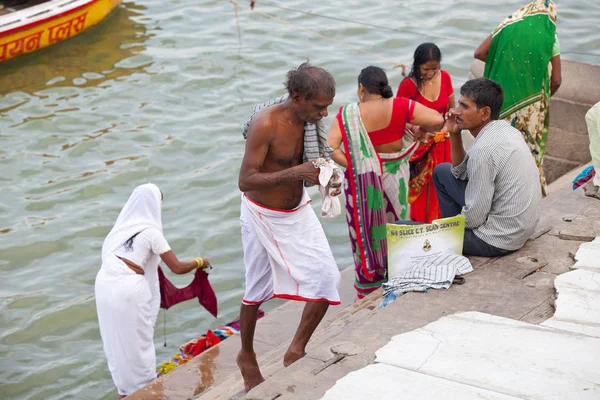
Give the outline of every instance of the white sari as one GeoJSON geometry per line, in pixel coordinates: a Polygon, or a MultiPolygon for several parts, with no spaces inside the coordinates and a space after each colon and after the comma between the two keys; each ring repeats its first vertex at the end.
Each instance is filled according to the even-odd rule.
{"type": "Polygon", "coordinates": [[[157,271],[160,256],[152,255],[143,267],[145,275],[137,274],[115,255],[115,251],[134,235],[148,228],[156,228],[162,232],[161,211],[161,193],[157,186],[152,184],[137,186],[120,213],[114,226],[104,241],[102,249],[102,265],[95,282],[95,294],[100,331],[111,375],[120,395],[130,395],[156,378],[156,358],[153,338],[154,328],[160,305],[160,295],[157,271]]]}

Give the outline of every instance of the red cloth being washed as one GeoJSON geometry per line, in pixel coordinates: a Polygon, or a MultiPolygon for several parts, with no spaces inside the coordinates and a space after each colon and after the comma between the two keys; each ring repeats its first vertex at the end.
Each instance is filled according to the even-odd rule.
{"type": "Polygon", "coordinates": [[[198,298],[199,303],[209,312],[215,317],[217,317],[218,306],[216,296],[208,280],[208,274],[203,270],[197,268],[193,281],[187,287],[181,288],[175,287],[165,276],[159,265],[158,270],[159,284],[161,297],[160,308],[167,309],[174,305],[187,300],[198,298]]]}

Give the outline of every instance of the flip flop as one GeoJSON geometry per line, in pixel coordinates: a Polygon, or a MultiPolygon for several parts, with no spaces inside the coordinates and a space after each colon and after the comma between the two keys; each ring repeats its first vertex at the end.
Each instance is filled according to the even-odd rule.
{"type": "Polygon", "coordinates": [[[461,285],[465,283],[465,278],[461,276],[457,275],[456,275],[453,280],[453,284],[461,285]]]}

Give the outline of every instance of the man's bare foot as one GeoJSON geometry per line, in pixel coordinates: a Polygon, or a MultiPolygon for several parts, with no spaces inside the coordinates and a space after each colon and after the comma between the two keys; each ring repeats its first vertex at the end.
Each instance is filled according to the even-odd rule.
{"type": "Polygon", "coordinates": [[[584,186],[584,192],[586,196],[593,197],[599,199],[600,199],[600,188],[597,186],[595,186],[592,179],[590,179],[584,186]]]}
{"type": "Polygon", "coordinates": [[[306,355],[306,352],[299,352],[288,349],[284,356],[283,363],[285,368],[302,358],[306,355]]]}
{"type": "Polygon", "coordinates": [[[239,351],[237,358],[237,364],[240,369],[244,382],[246,392],[248,392],[252,389],[257,386],[261,383],[265,381],[261,373],[254,353],[250,353],[239,351]]]}

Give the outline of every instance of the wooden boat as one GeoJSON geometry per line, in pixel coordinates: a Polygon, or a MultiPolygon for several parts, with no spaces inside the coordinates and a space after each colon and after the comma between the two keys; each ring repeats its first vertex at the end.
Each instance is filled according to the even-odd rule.
{"type": "Polygon", "coordinates": [[[93,26],[108,16],[112,10],[121,4],[122,0],[0,0],[1,7],[0,12],[0,62],[24,54],[46,47],[76,35],[93,26]]]}

